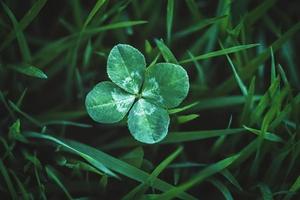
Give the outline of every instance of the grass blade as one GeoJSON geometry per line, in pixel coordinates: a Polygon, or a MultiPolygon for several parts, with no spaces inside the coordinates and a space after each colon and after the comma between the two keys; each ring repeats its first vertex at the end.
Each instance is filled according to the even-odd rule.
{"type": "Polygon", "coordinates": [[[2,91],[0,89],[0,99],[2,102],[4,106],[8,111],[9,114],[12,119],[16,119],[16,117],[14,113],[7,103],[7,102],[4,95],[2,91]]]}
{"type": "MultiPolygon", "coordinates": [[[[268,49],[262,53],[258,56],[249,62],[248,63],[240,73],[240,76],[244,81],[251,77],[262,63],[267,60],[270,54],[268,49]]],[[[270,45],[273,49],[274,53],[286,42],[295,34],[300,30],[300,22],[296,24],[286,32],[278,39],[270,45]]],[[[234,77],[230,77],[219,86],[216,89],[214,93],[219,95],[226,94],[233,90],[235,87],[234,82],[235,84],[235,80],[234,77]]]]}
{"type": "Polygon", "coordinates": [[[271,191],[270,189],[266,184],[260,183],[258,186],[262,194],[262,199],[265,200],[273,200],[273,196],[271,191]]]}
{"type": "Polygon", "coordinates": [[[6,183],[12,199],[15,200],[17,200],[18,199],[16,194],[17,194],[13,184],[7,170],[2,161],[2,159],[0,159],[0,171],[6,183]]]}
{"type": "Polygon", "coordinates": [[[42,127],[42,124],[37,120],[21,110],[21,109],[18,108],[17,105],[16,105],[11,101],[9,101],[9,104],[13,109],[14,110],[19,113],[35,125],[39,127],[42,127]]]}
{"type": "Polygon", "coordinates": [[[36,67],[32,66],[23,66],[21,67],[10,67],[14,70],[22,74],[24,74],[28,76],[34,77],[42,79],[47,79],[48,77],[42,70],[36,67]]]}
{"type": "Polygon", "coordinates": [[[97,1],[93,8],[89,14],[83,25],[82,30],[86,30],[85,29],[90,22],[96,14],[101,8],[102,6],[106,1],[107,0],[97,0],[97,1]]]}
{"type": "Polygon", "coordinates": [[[233,185],[240,191],[244,191],[243,190],[241,186],[236,179],[229,170],[226,169],[222,171],[221,174],[233,185]]]}
{"type": "Polygon", "coordinates": [[[273,51],[272,47],[270,47],[271,61],[271,83],[273,83],[276,79],[276,73],[275,60],[273,51]]]}
{"type": "Polygon", "coordinates": [[[195,175],[188,181],[175,188],[168,191],[164,193],[157,198],[155,198],[155,200],[159,200],[162,199],[167,200],[172,199],[178,195],[179,194],[187,190],[200,183],[207,178],[225,169],[233,163],[239,156],[239,154],[232,156],[222,160],[218,162],[207,167],[195,175]]]}
{"type": "Polygon", "coordinates": [[[256,47],[260,44],[249,44],[247,45],[241,45],[227,48],[211,52],[199,56],[195,56],[193,59],[189,59],[183,60],[178,63],[182,64],[192,62],[196,60],[201,60],[210,58],[224,55],[237,52],[251,48],[256,47]]]}
{"type": "Polygon", "coordinates": [[[292,198],[292,196],[296,194],[296,193],[300,188],[300,176],[298,176],[294,183],[292,185],[289,190],[289,192],[292,192],[290,193],[289,193],[285,196],[283,200],[288,200],[292,198]]]}
{"type": "MultiPolygon", "coordinates": [[[[167,137],[159,143],[158,144],[158,145],[163,144],[169,144],[194,141],[216,137],[228,135],[238,134],[242,133],[244,129],[240,128],[242,129],[231,129],[211,130],[196,131],[182,132],[172,132],[168,133],[167,137]]],[[[118,148],[128,147],[140,145],[141,144],[137,142],[130,137],[126,137],[111,143],[111,144],[104,146],[105,149],[118,148]]]]}
{"type": "Polygon", "coordinates": [[[141,167],[143,163],[144,157],[144,151],[142,147],[139,147],[135,148],[127,153],[121,157],[121,159],[129,164],[134,166],[138,168],[142,168],[141,167]]]}
{"type": "Polygon", "coordinates": [[[91,42],[91,40],[89,40],[87,46],[86,46],[84,54],[83,63],[84,68],[85,68],[89,65],[91,57],[93,52],[93,48],[91,42]]]}
{"type": "Polygon", "coordinates": [[[33,199],[30,197],[30,193],[25,189],[25,185],[22,182],[14,172],[13,170],[10,170],[10,172],[14,178],[14,179],[18,186],[19,190],[22,195],[22,199],[27,200],[33,199]]]}
{"type": "MultiPolygon", "coordinates": [[[[275,134],[269,132],[265,132],[264,137],[266,139],[270,141],[277,142],[284,142],[282,138],[275,134]]],[[[252,133],[256,134],[256,135],[260,136],[262,135],[262,131],[260,130],[255,129],[245,126],[243,126],[244,128],[252,133]]]]}
{"type": "Polygon", "coordinates": [[[89,28],[85,30],[82,34],[84,37],[84,35],[89,36],[89,35],[91,36],[99,33],[105,31],[117,29],[124,28],[132,27],[132,26],[145,24],[149,22],[141,20],[140,20],[136,21],[124,21],[113,23],[106,25],[103,26],[98,28],[89,28]]]}
{"type": "Polygon", "coordinates": [[[192,108],[200,103],[201,102],[195,102],[190,104],[189,104],[185,106],[178,108],[172,109],[168,111],[170,115],[171,114],[175,114],[178,113],[183,112],[191,108],[192,108]]]}
{"type": "Polygon", "coordinates": [[[242,113],[240,122],[243,124],[248,123],[250,119],[249,118],[251,112],[252,112],[254,100],[253,99],[255,92],[255,83],[256,77],[254,76],[251,81],[250,84],[248,91],[248,96],[247,94],[246,99],[242,113]]]}
{"type": "Polygon", "coordinates": [[[14,29],[14,31],[16,35],[20,49],[22,56],[24,61],[27,62],[31,61],[31,54],[26,40],[22,30],[16,18],[12,12],[6,5],[6,4],[2,2],[2,7],[3,5],[4,10],[9,17],[12,22],[14,29]]]}
{"type": "Polygon", "coordinates": [[[222,136],[226,135],[239,134],[244,131],[243,130],[238,128],[236,129],[227,129],[217,130],[199,131],[181,132],[177,132],[169,133],[165,140],[162,141],[161,144],[166,144],[182,142],[186,142],[199,140],[222,136]]]}
{"type": "Polygon", "coordinates": [[[226,200],[233,200],[232,194],[231,194],[229,189],[220,181],[216,179],[212,179],[208,181],[211,182],[223,195],[226,200]]]}
{"type": "Polygon", "coordinates": [[[178,64],[178,61],[177,60],[171,51],[164,43],[162,40],[157,40],[156,38],[155,42],[161,53],[166,62],[168,62],[178,64]]]}
{"type": "Polygon", "coordinates": [[[202,17],[198,9],[198,6],[196,2],[194,1],[196,0],[185,0],[188,7],[192,15],[193,15],[195,19],[198,19],[202,17]]]}
{"type": "Polygon", "coordinates": [[[278,1],[276,0],[267,0],[265,1],[264,1],[258,6],[246,15],[245,20],[245,24],[249,26],[252,26],[258,19],[262,18],[263,15],[278,1]]]}
{"type": "Polygon", "coordinates": [[[146,182],[142,183],[136,187],[122,199],[124,200],[139,199],[139,197],[143,195],[144,193],[148,188],[148,187],[152,185],[155,178],[157,178],[160,173],[182,152],[183,148],[181,147],[180,147],[175,151],[159,164],[151,174],[147,180],[146,182]]]}
{"type": "Polygon", "coordinates": [[[198,61],[196,60],[195,59],[194,55],[189,51],[188,50],[188,54],[190,58],[194,60],[193,62],[196,67],[198,75],[198,80],[201,86],[202,85],[205,89],[206,85],[206,81],[204,73],[202,67],[198,61]]]}
{"type": "Polygon", "coordinates": [[[193,120],[199,117],[199,115],[197,114],[191,114],[187,115],[182,115],[177,117],[177,120],[179,124],[183,124],[193,120]]]}
{"type": "Polygon", "coordinates": [[[189,27],[185,28],[185,29],[174,34],[174,38],[178,39],[189,35],[204,28],[208,26],[216,23],[222,20],[226,17],[228,17],[225,15],[223,16],[219,16],[212,18],[200,20],[195,24],[194,24],[189,27]]]}
{"type": "Polygon", "coordinates": [[[168,0],[167,7],[167,16],[166,21],[167,37],[167,44],[170,44],[171,38],[172,26],[173,22],[174,10],[174,0],[168,0]]]}
{"type": "MultiPolygon", "coordinates": [[[[225,96],[223,97],[209,98],[201,100],[197,105],[193,106],[191,110],[192,112],[196,112],[202,110],[213,109],[225,107],[234,106],[241,104],[243,104],[245,101],[245,97],[243,96],[225,96]]],[[[261,99],[261,96],[255,95],[257,96],[253,96],[253,101],[255,102],[261,99]]]]}
{"type": "MultiPolygon", "coordinates": [[[[245,97],[248,96],[248,92],[246,87],[242,80],[241,79],[231,59],[227,53],[226,56],[226,57],[230,65],[232,70],[237,83],[238,83],[238,85],[244,97],[245,95],[245,97]]],[[[222,49],[224,49],[222,44],[220,43],[222,49]]]]}
{"type": "Polygon", "coordinates": [[[84,128],[91,128],[92,126],[92,125],[81,123],[74,122],[70,121],[62,120],[53,120],[49,121],[43,123],[44,126],[51,125],[57,125],[68,126],[72,126],[84,128]]]}
{"type": "MultiPolygon", "coordinates": [[[[144,182],[149,178],[149,174],[124,162],[109,155],[99,150],[89,146],[74,141],[58,139],[49,135],[41,134],[33,132],[25,132],[24,135],[28,137],[42,139],[50,141],[58,145],[60,145],[72,152],[76,153],[85,159],[91,164],[97,168],[99,168],[94,164],[100,164],[104,167],[112,170],[139,182],[144,182]]],[[[163,191],[167,191],[175,187],[159,179],[155,179],[153,183],[153,187],[159,190],[163,191]]],[[[181,199],[196,199],[190,195],[186,193],[178,195],[181,199]]]]}
{"type": "Polygon", "coordinates": [[[73,199],[64,185],[60,179],[55,169],[52,167],[48,165],[45,168],[47,174],[49,178],[55,182],[63,191],[66,195],[69,200],[72,200],[73,199]]]}
{"type": "MultiPolygon", "coordinates": [[[[20,21],[19,24],[19,31],[22,31],[34,20],[41,10],[45,5],[47,1],[48,0],[37,0],[32,7],[31,7],[20,21]]],[[[4,41],[0,47],[0,51],[1,51],[9,45],[13,40],[16,36],[16,33],[13,31],[11,31],[5,38],[3,41],[4,41]]]]}

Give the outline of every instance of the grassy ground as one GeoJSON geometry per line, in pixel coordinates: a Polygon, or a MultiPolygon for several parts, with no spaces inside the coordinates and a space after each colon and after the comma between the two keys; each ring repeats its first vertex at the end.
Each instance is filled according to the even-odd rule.
{"type": "Polygon", "coordinates": [[[143,0],[54,1],[41,0],[27,1],[1,1],[0,16],[0,180],[1,199],[214,199],[284,199],[299,199],[300,179],[300,83],[299,64],[300,30],[299,1],[267,0],[261,1],[239,0],[200,1],[194,0],[173,0],[163,1],[143,0]],[[119,43],[127,43],[137,48],[145,55],[147,62],[178,62],[188,71],[191,86],[188,97],[178,109],[170,110],[171,119],[168,137],[158,144],[146,145],[136,142],[130,135],[126,125],[126,119],[116,124],[108,125],[95,123],[87,115],[84,105],[85,95],[98,82],[107,80],[106,67],[107,56],[112,47],[119,43]]]}

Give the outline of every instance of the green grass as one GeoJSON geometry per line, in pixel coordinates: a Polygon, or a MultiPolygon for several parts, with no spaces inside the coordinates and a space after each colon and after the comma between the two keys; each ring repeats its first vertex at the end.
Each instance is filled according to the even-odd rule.
{"type": "Polygon", "coordinates": [[[5,0],[0,5],[0,191],[2,199],[194,199],[269,199],[297,200],[300,195],[300,84],[299,56],[300,32],[299,2],[270,0],[260,1],[238,0],[234,1],[166,0],[161,1],[141,0],[48,1],[42,0],[21,2],[5,0]],[[108,53],[118,43],[128,44],[138,49],[144,54],[148,67],[163,62],[178,64],[184,67],[189,76],[190,88],[188,96],[179,107],[169,109],[170,123],[167,137],[158,143],[150,145],[134,140],[127,127],[127,118],[115,124],[103,124],[92,121],[85,109],[85,96],[99,82],[108,80],[106,69],[108,53]]]}

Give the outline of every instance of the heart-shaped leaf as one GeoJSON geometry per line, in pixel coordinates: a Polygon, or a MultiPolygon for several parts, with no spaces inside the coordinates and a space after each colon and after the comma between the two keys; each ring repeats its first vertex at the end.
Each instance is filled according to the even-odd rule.
{"type": "Polygon", "coordinates": [[[141,142],[151,144],[156,143],[162,140],[167,135],[170,119],[167,111],[166,110],[151,103],[144,99],[139,99],[134,105],[132,109],[130,110],[128,118],[128,126],[131,133],[135,139],[141,142]]]}
{"type": "Polygon", "coordinates": [[[146,67],[145,57],[135,48],[129,45],[123,44],[119,44],[114,46],[110,53],[108,57],[107,66],[107,72],[109,77],[113,82],[126,91],[133,94],[137,94],[141,87],[144,79],[144,75],[146,67]]]}
{"type": "Polygon", "coordinates": [[[135,100],[135,96],[124,91],[120,88],[111,82],[105,81],[106,82],[101,82],[96,85],[88,94],[85,102],[88,113],[92,119],[98,122],[105,123],[112,123],[117,122],[124,118],[130,108],[135,100]]]}
{"type": "Polygon", "coordinates": [[[147,69],[145,77],[144,87],[142,93],[142,97],[148,99],[152,102],[167,108],[172,108],[178,106],[183,100],[187,96],[189,88],[189,81],[187,73],[184,68],[179,65],[168,63],[159,63],[152,66],[147,69]]]}

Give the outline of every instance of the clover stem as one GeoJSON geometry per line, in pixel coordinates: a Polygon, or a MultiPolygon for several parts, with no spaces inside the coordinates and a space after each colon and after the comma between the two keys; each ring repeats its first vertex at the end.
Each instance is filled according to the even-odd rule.
{"type": "Polygon", "coordinates": [[[141,95],[143,94],[139,93],[135,95],[137,99],[139,99],[143,96],[141,95]]]}

